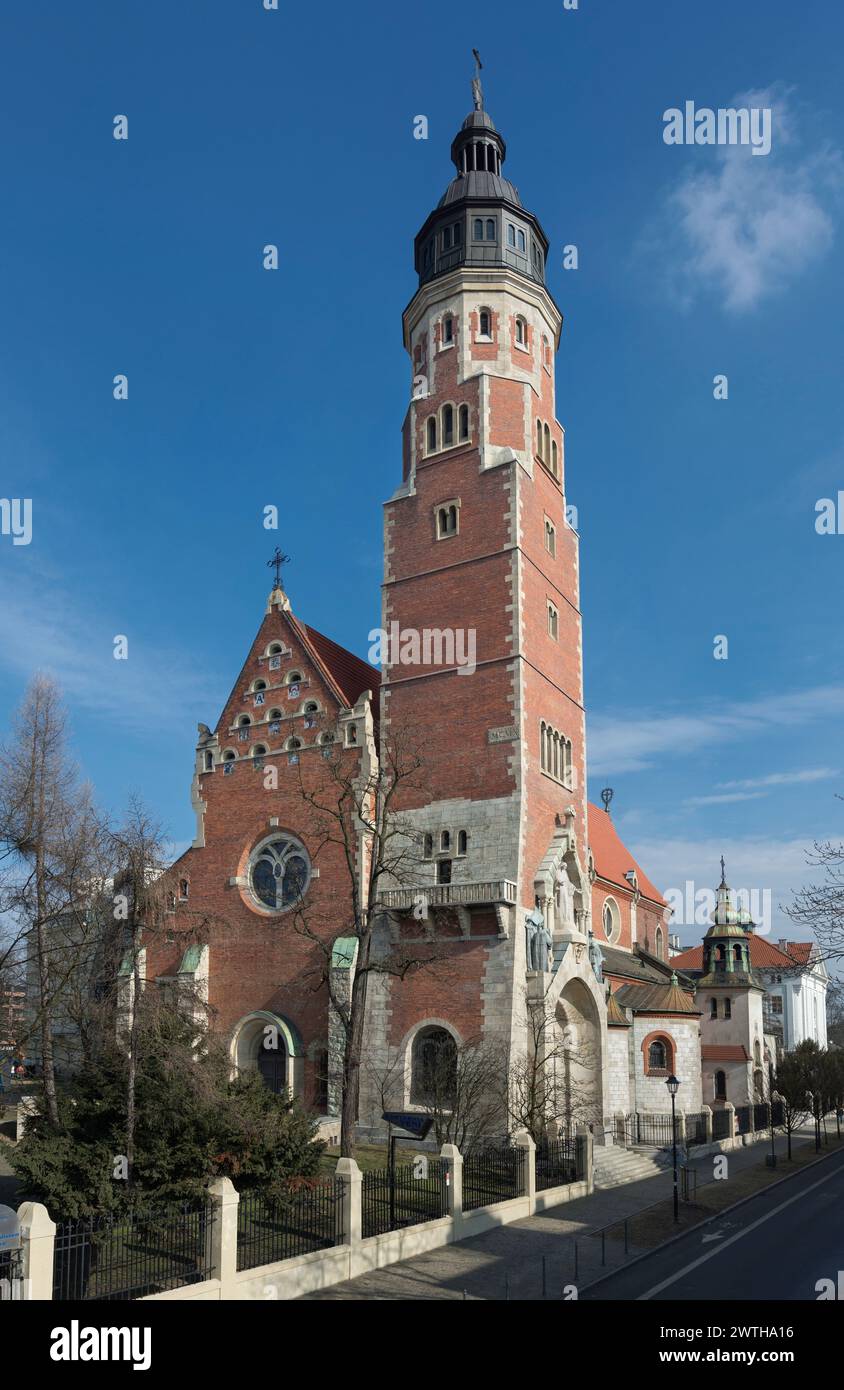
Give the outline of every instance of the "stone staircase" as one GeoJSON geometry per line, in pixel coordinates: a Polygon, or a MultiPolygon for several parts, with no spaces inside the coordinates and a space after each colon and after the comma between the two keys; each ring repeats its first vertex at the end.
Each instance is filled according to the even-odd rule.
{"type": "Polygon", "coordinates": [[[603,1190],[658,1176],[666,1171],[666,1163],[670,1163],[670,1156],[665,1151],[642,1147],[628,1149],[616,1146],[595,1146],[593,1151],[594,1165],[594,1190],[603,1190]]]}

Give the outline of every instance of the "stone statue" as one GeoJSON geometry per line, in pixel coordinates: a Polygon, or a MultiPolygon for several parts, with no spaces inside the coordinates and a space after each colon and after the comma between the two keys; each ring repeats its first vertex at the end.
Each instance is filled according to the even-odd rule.
{"type": "Polygon", "coordinates": [[[559,888],[559,897],[561,921],[568,926],[574,924],[574,906],[573,887],[567,871],[562,865],[557,872],[557,880],[559,888]]]}
{"type": "Polygon", "coordinates": [[[603,955],[601,947],[595,939],[593,932],[590,930],[588,935],[589,941],[589,959],[598,982],[603,982],[602,968],[603,964],[603,955]]]}
{"type": "Polygon", "coordinates": [[[550,970],[553,944],[552,937],[543,919],[542,923],[537,929],[533,944],[534,948],[535,969],[544,972],[550,970]]]}
{"type": "Polygon", "coordinates": [[[527,914],[525,921],[526,937],[526,970],[532,970],[536,968],[534,964],[535,956],[535,943],[538,930],[544,921],[540,910],[536,908],[527,914]]]}

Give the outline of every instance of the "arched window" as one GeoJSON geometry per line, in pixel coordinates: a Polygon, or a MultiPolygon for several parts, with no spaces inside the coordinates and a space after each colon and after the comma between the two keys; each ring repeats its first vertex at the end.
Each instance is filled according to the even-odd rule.
{"type": "Polygon", "coordinates": [[[467,852],[467,832],[461,829],[458,833],[457,842],[457,852],[458,856],[465,856],[467,852]]]}
{"type": "Polygon", "coordinates": [[[237,722],[237,727],[246,727],[252,724],[251,716],[247,714],[243,714],[238,717],[237,722]]]}
{"type": "Polygon", "coordinates": [[[657,927],[655,935],[655,953],[658,958],[663,959],[663,933],[661,928],[657,927]]]}
{"type": "Polygon", "coordinates": [[[473,222],[473,240],[478,241],[483,241],[483,218],[475,218],[473,222]]]}
{"type": "Polygon", "coordinates": [[[486,237],[488,241],[496,241],[496,225],[495,220],[490,218],[486,222],[486,237]]]}
{"type": "Polygon", "coordinates": [[[537,420],[536,428],[537,432],[537,436],[536,451],[537,455],[541,460],[543,445],[543,427],[541,421],[537,420]]]}
{"type": "Polygon", "coordinates": [[[481,309],[479,316],[479,324],[478,337],[486,339],[491,338],[491,315],[489,309],[481,309]]]}
{"type": "Polygon", "coordinates": [[[210,752],[205,752],[205,771],[213,770],[213,754],[210,752]]]}
{"type": "Polygon", "coordinates": [[[559,478],[558,447],[556,441],[552,439],[551,454],[551,469],[555,477],[559,478]]]}
{"type": "Polygon", "coordinates": [[[451,835],[449,830],[443,830],[440,834],[440,852],[448,852],[451,847],[451,835]]]}
{"type": "Polygon", "coordinates": [[[515,329],[516,343],[524,348],[527,344],[527,326],[526,321],[522,316],[517,316],[515,323],[515,329]]]}
{"type": "Polygon", "coordinates": [[[454,341],[454,321],[452,315],[447,315],[443,320],[443,336],[442,338],[444,346],[450,344],[454,341]]]}
{"type": "Polygon", "coordinates": [[[267,682],[263,679],[256,679],[253,684],[253,691],[257,692],[266,690],[267,686],[267,682]]]}
{"type": "Polygon", "coordinates": [[[724,1019],[731,1019],[731,998],[725,998],[724,1003],[724,1019]]]}
{"type": "Polygon", "coordinates": [[[606,938],[610,942],[614,941],[620,933],[620,911],[617,904],[613,898],[609,897],[604,902],[602,913],[602,922],[606,938]]]}
{"type": "Polygon", "coordinates": [[[286,680],[289,685],[292,685],[300,683],[302,679],[302,675],[298,670],[294,670],[287,675],[286,680]]]}
{"type": "Polygon", "coordinates": [[[508,223],[507,232],[508,245],[515,248],[516,241],[515,232],[515,228],[512,223],[508,223]]]}
{"type": "Polygon", "coordinates": [[[717,1019],[718,1015],[718,1009],[717,998],[713,997],[710,1000],[710,1019],[717,1019]]]}
{"type": "Polygon", "coordinates": [[[297,736],[291,736],[287,741],[284,748],[288,751],[294,752],[298,750],[302,747],[302,742],[297,736]]]}
{"type": "Polygon", "coordinates": [[[725,1101],[727,1097],[726,1080],[726,1073],[722,1070],[715,1071],[714,1084],[715,1093],[714,1100],[725,1101]]]}
{"type": "Polygon", "coordinates": [[[267,749],[265,745],[260,743],[255,745],[251,752],[254,759],[261,759],[266,755],[267,749]]]}
{"type": "Polygon", "coordinates": [[[458,508],[456,503],[448,503],[439,507],[436,514],[437,524],[437,539],[447,538],[458,533],[458,508]]]}
{"type": "Polygon", "coordinates": [[[275,642],[269,645],[267,653],[269,656],[282,654],[283,649],[282,644],[275,642]]]}
{"type": "Polygon", "coordinates": [[[179,896],[181,900],[185,901],[189,899],[190,886],[188,878],[181,878],[179,885],[179,896]]]}
{"type": "Polygon", "coordinates": [[[222,755],[222,761],[225,763],[231,763],[235,761],[236,755],[234,751],[230,749],[225,749],[222,755]]]}
{"type": "Polygon", "coordinates": [[[256,849],[250,861],[248,878],[253,897],[260,906],[271,911],[281,911],[292,906],[305,895],[310,881],[310,863],[304,847],[296,839],[277,836],[256,849]]]}
{"type": "Polygon", "coordinates": [[[459,438],[461,442],[468,440],[469,436],[469,409],[468,405],[464,404],[459,407],[459,438]]]}
{"type": "Polygon", "coordinates": [[[442,443],[444,448],[454,444],[454,409],[452,405],[447,404],[442,407],[442,443]]]}
{"type": "Polygon", "coordinates": [[[665,1041],[661,1039],[655,1039],[650,1043],[648,1051],[648,1066],[651,1073],[658,1071],[668,1071],[668,1049],[665,1041]]]}
{"type": "Polygon", "coordinates": [[[518,249],[523,255],[526,251],[526,239],[524,230],[518,229],[518,249]]]}
{"type": "Polygon", "coordinates": [[[347,726],[346,733],[346,746],[357,746],[357,728],[356,724],[352,723],[347,726]]]}
{"type": "Polygon", "coordinates": [[[546,423],[544,426],[544,446],[543,457],[546,464],[550,465],[551,458],[550,441],[550,428],[546,423]]]}
{"type": "Polygon", "coordinates": [[[757,1039],[754,1043],[754,1062],[757,1067],[761,1065],[762,1058],[761,1053],[761,1045],[757,1039]]]}
{"type": "Polygon", "coordinates": [[[429,454],[436,452],[437,448],[437,426],[436,417],[430,416],[427,422],[427,438],[426,447],[429,454]]]}
{"type": "Polygon", "coordinates": [[[411,1065],[411,1103],[421,1105],[449,1108],[453,1105],[457,1086],[457,1047],[453,1036],[441,1026],[427,1026],[418,1032],[413,1043],[411,1065]]]}
{"type": "Polygon", "coordinates": [[[433,835],[430,833],[425,833],[423,837],[423,858],[430,859],[433,855],[433,835]]]}

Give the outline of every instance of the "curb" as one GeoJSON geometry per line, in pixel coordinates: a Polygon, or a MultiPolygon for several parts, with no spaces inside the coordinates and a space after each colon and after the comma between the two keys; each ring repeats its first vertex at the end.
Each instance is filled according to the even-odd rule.
{"type": "MultiPolygon", "coordinates": [[[[708,1217],[640,1255],[586,1285],[580,1286],[578,1294],[594,1288],[648,1258],[664,1251],[696,1231],[700,1230],[741,1207],[764,1193],[771,1191],[788,1182],[835,1156],[835,1153],[829,1153],[805,1165],[799,1170],[788,1174],[765,1187],[738,1200],[712,1216],[708,1217]]],[[[844,1140],[837,1153],[844,1153],[844,1140]]],[[[631,1213],[630,1219],[634,1218],[638,1213],[631,1213]]]]}

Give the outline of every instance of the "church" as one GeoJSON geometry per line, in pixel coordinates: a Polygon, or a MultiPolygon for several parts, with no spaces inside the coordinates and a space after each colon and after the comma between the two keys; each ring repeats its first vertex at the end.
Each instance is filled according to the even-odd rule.
{"type": "Polygon", "coordinates": [[[258,627],[216,726],[201,725],[191,788],[197,833],[173,870],[167,929],[145,943],[144,978],[201,996],[229,1047],[233,1068],[258,1068],[273,1089],[288,1088],[329,1125],[338,1113],[341,1035],[331,1000],[352,988],[358,961],[350,903],[373,849],[359,820],[350,839],[329,832],[331,787],[377,776],[388,742],[410,729],[424,751],[422,773],[401,787],[395,804],[415,854],[382,895],[379,930],[384,952],[412,943],[428,910],[435,911],[440,938],[435,966],[368,975],[359,1121],[361,1133],[378,1133],[383,1109],[424,1110],[431,1067],[470,1043],[494,1039],[506,1057],[525,1055],[531,1001],[546,1011],[570,1092],[564,1118],[608,1130],[619,1113],[671,1110],[666,1079],[677,1075],[681,1110],[701,1109],[700,1012],[692,981],[668,959],[668,906],[619,837],[608,809],[589,804],[578,537],[566,501],[565,431],[558,417],[554,368],[564,320],[546,284],[549,238],[504,171],[507,150],[474,82],[474,106],[451,142],[452,178],[414,239],[417,286],[402,319],[409,385],[398,486],[384,505],[383,631],[446,634],[440,645],[420,643],[411,663],[389,648],[379,671],[294,614],[278,569],[258,627]],[[472,649],[471,668],[455,655],[472,649]],[[265,1049],[268,1028],[279,1045],[265,1049]]]}

